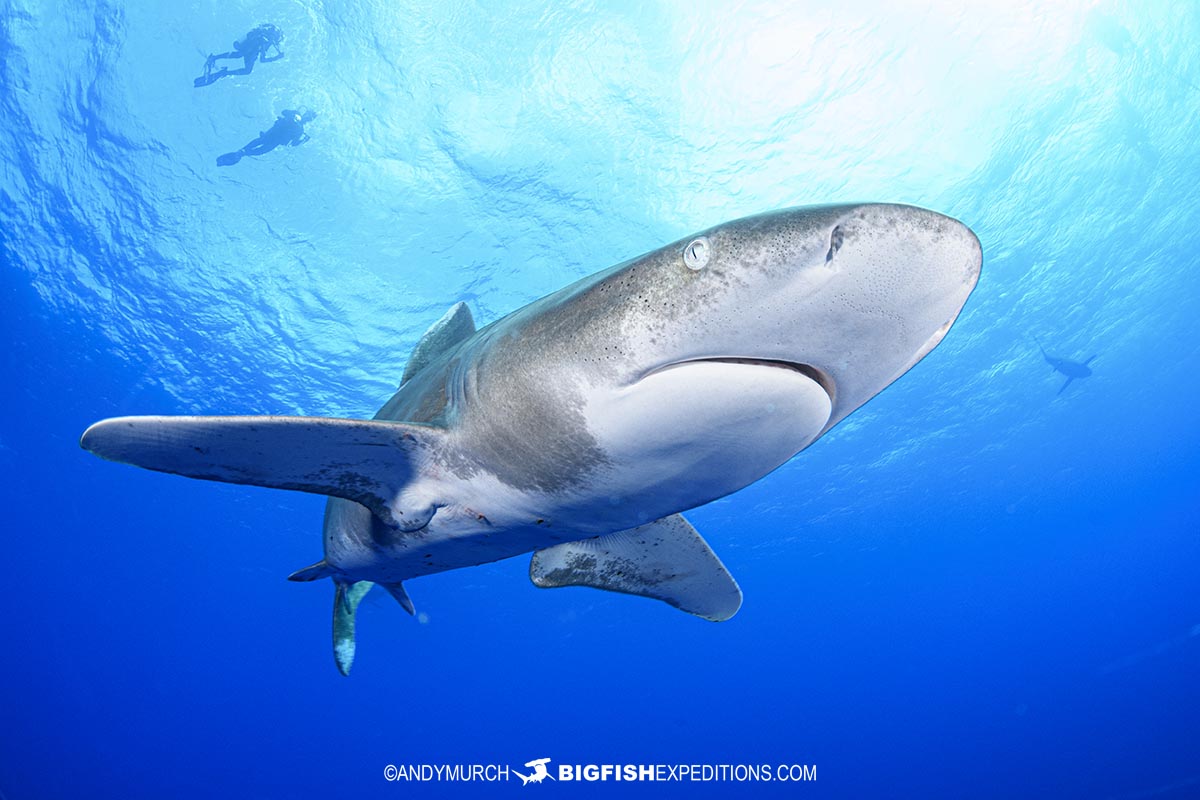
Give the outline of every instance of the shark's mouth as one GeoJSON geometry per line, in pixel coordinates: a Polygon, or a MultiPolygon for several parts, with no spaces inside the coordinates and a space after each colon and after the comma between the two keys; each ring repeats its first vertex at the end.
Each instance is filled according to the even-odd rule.
{"type": "Polygon", "coordinates": [[[836,384],[827,373],[809,364],[778,359],[767,359],[748,357],[713,357],[693,359],[671,363],[651,370],[641,377],[643,378],[672,369],[692,364],[711,363],[722,363],[791,370],[805,376],[820,386],[830,398],[831,404],[836,403],[836,384]]]}

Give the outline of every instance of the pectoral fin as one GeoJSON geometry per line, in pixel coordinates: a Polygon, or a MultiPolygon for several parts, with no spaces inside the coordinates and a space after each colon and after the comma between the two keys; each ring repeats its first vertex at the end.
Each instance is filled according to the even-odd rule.
{"type": "Polygon", "coordinates": [[[404,530],[415,530],[427,524],[435,509],[427,500],[418,501],[403,497],[402,490],[419,471],[428,446],[445,434],[440,428],[409,423],[328,418],[264,416],[205,417],[201,416],[112,418],[94,424],[82,435],[81,446],[102,458],[194,478],[302,491],[345,498],[366,506],[384,522],[404,530]]]}
{"type": "Polygon", "coordinates": [[[742,599],[740,588],[721,562],[692,526],[680,515],[674,515],[643,526],[592,539],[562,544],[535,552],[530,567],[530,579],[538,587],[584,586],[654,598],[692,614],[713,621],[723,621],[732,617],[740,607],[742,599]]]}

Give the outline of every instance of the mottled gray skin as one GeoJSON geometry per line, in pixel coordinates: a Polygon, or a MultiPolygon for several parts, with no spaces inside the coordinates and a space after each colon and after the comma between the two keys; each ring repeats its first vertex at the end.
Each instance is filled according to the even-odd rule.
{"type": "MultiPolygon", "coordinates": [[[[622,472],[637,469],[636,459],[617,464],[595,436],[586,414],[587,398],[597,392],[620,391],[667,366],[717,359],[750,359],[785,362],[805,371],[830,395],[833,409],[823,433],[913,365],[944,336],[977,280],[981,259],[978,241],[961,222],[906,205],[817,206],[770,213],[718,226],[576,282],[485,327],[413,374],[375,418],[436,426],[425,451],[424,479],[401,492],[405,504],[435,512],[428,525],[412,532],[390,528],[354,502],[330,499],[325,526],[326,561],[347,579],[389,582],[502,558],[555,544],[628,528],[708,502],[758,479],[783,463],[764,463],[705,496],[687,495],[688,474],[662,476],[660,491],[641,491],[620,480],[622,472]],[[710,258],[703,269],[688,269],[682,258],[684,247],[701,235],[708,241],[710,258]]],[[[681,448],[689,437],[685,420],[680,426],[681,448]]]]}

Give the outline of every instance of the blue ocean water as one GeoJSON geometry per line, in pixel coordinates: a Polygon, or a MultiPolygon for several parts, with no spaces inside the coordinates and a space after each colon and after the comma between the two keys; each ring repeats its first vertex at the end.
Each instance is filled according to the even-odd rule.
{"type": "Polygon", "coordinates": [[[0,1],[0,464],[9,620],[0,673],[0,798],[452,795],[931,797],[1181,798],[1200,796],[1200,450],[1198,337],[1200,8],[1188,0],[827,3],[192,2],[185,4],[0,1]],[[688,514],[743,586],[745,604],[734,620],[714,626],[652,601],[579,589],[535,590],[523,558],[411,581],[419,620],[373,594],[359,613],[359,654],[351,678],[338,676],[329,651],[330,586],[282,580],[320,557],[321,497],[180,479],[104,462],[78,449],[78,435],[98,418],[127,414],[298,414],[369,417],[394,390],[410,349],[429,324],[460,299],[485,323],[582,276],[719,222],[778,207],[857,200],[916,203],[963,219],[984,243],[984,276],[953,331],[931,356],[791,463],[750,488],[688,514]],[[559,764],[816,764],[817,781],[797,784],[401,784],[384,780],[386,764],[522,763],[543,756],[559,764]],[[284,58],[194,89],[205,58],[266,20],[285,31],[284,58]],[[213,159],[248,142],[287,108],[316,110],[309,141],[220,169],[213,159]],[[1062,390],[1036,342],[1055,355],[1091,362],[1095,374],[1062,390]]]}

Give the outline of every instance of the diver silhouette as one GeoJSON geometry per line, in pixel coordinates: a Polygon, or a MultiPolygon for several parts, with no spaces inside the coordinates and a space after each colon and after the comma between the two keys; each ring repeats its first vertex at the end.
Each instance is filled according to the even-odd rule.
{"type": "Polygon", "coordinates": [[[193,81],[196,88],[207,86],[228,75],[246,75],[251,73],[256,60],[266,63],[280,59],[284,54],[279,46],[284,37],[279,28],[269,23],[264,23],[251,30],[242,38],[234,42],[232,51],[209,55],[204,65],[204,74],[193,81]],[[243,59],[244,67],[238,70],[231,70],[227,68],[214,69],[217,61],[223,59],[243,59]],[[277,54],[271,58],[266,55],[271,47],[275,48],[277,54]]]}
{"type": "Polygon", "coordinates": [[[317,114],[311,110],[303,111],[289,109],[281,112],[269,130],[260,132],[259,136],[237,151],[221,155],[217,159],[217,166],[228,166],[238,163],[243,156],[255,156],[262,155],[284,144],[296,146],[309,140],[309,136],[304,131],[304,124],[315,118],[317,114]]]}
{"type": "Polygon", "coordinates": [[[1046,362],[1055,370],[1068,378],[1056,394],[1061,394],[1076,378],[1085,378],[1093,375],[1092,371],[1088,365],[1098,356],[1094,355],[1083,362],[1078,362],[1049,355],[1039,341],[1035,340],[1046,362]]]}

